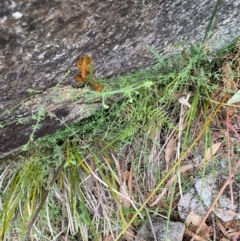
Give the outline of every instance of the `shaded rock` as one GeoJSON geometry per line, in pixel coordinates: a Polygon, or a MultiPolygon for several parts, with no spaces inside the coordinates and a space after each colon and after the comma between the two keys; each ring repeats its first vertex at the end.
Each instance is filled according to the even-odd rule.
{"type": "Polygon", "coordinates": [[[145,223],[140,229],[137,234],[137,236],[136,240],[139,241],[155,241],[152,229],[153,227],[153,229],[155,233],[156,239],[158,241],[166,241],[164,240],[173,241],[182,241],[183,236],[185,228],[184,224],[180,222],[169,222],[168,231],[168,236],[166,235],[167,227],[167,221],[162,219],[158,219],[160,220],[153,220],[152,222],[152,228],[151,228],[150,222],[145,223]]]}
{"type": "MultiPolygon", "coordinates": [[[[177,51],[173,45],[185,40],[187,44],[200,43],[204,36],[207,25],[217,2],[208,0],[195,1],[189,0],[175,0],[171,2],[165,0],[139,1],[130,0],[114,2],[110,0],[106,1],[101,0],[97,1],[49,0],[15,1],[5,0],[0,2],[0,94],[0,125],[5,128],[0,130],[0,157],[26,143],[27,137],[32,130],[33,123],[31,110],[28,114],[25,108],[19,108],[20,104],[25,102],[32,98],[29,89],[33,89],[43,94],[50,88],[61,82],[63,87],[74,84],[74,75],[78,73],[76,66],[76,60],[86,54],[92,57],[94,65],[94,72],[96,77],[110,77],[115,76],[151,66],[157,61],[146,47],[147,45],[159,51],[164,57],[177,51]],[[26,123],[18,124],[19,117],[25,117],[31,120],[26,123]],[[64,76],[65,71],[70,71],[70,75],[64,76]]],[[[216,17],[216,21],[213,27],[209,41],[212,49],[219,49],[230,41],[239,36],[239,10],[240,0],[222,2],[216,17]]],[[[46,134],[48,129],[55,130],[61,126],[60,122],[46,115],[41,122],[41,129],[36,137],[46,134]]],[[[65,118],[69,110],[64,99],[53,112],[59,112],[58,116],[65,118]]],[[[69,119],[68,124],[87,116],[79,114],[77,118],[69,119]]]]}
{"type": "Polygon", "coordinates": [[[27,143],[31,134],[33,133],[35,139],[54,132],[59,129],[63,128],[72,123],[90,116],[101,104],[101,100],[96,100],[92,102],[87,102],[81,95],[84,90],[74,88],[71,86],[61,86],[61,85],[56,88],[51,88],[34,98],[30,99],[21,105],[22,115],[16,117],[22,121],[14,122],[7,125],[7,128],[0,130],[1,136],[0,141],[2,150],[6,152],[1,156],[3,157],[9,154],[8,151],[19,147],[19,141],[23,144],[27,143]],[[40,126],[34,131],[36,125],[40,126]]]}

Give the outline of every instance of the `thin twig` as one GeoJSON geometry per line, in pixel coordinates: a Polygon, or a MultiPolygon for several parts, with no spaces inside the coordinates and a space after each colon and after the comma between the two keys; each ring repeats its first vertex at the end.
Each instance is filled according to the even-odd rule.
{"type": "MultiPolygon", "coordinates": [[[[202,227],[202,226],[205,222],[207,218],[211,212],[215,205],[225,189],[229,184],[232,180],[232,178],[240,165],[240,159],[239,159],[232,173],[225,182],[218,194],[211,205],[203,218],[200,223],[198,228],[195,233],[198,234],[202,227]]],[[[194,240],[194,236],[191,240],[192,241],[194,240]]]]}
{"type": "MultiPolygon", "coordinates": [[[[231,163],[230,147],[230,143],[229,138],[230,138],[229,131],[229,126],[227,123],[227,134],[226,132],[227,138],[227,145],[228,149],[227,147],[228,164],[228,168],[229,178],[232,172],[231,163]]],[[[230,191],[231,201],[232,207],[233,209],[234,202],[233,191],[232,182],[229,182],[230,191]]],[[[226,115],[227,113],[226,119],[227,117],[226,122],[229,123],[229,114],[227,110],[226,115]]]]}
{"type": "Polygon", "coordinates": [[[192,231],[190,229],[186,229],[185,232],[187,234],[193,237],[198,241],[208,241],[202,237],[201,236],[196,234],[192,231]]]}
{"type": "Polygon", "coordinates": [[[212,213],[211,217],[213,225],[213,241],[216,241],[216,224],[214,214],[212,213]]]}

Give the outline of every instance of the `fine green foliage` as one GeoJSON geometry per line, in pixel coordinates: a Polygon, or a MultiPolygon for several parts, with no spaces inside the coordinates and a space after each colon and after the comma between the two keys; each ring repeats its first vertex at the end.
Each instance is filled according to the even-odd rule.
{"type": "MultiPolygon", "coordinates": [[[[44,106],[32,118],[36,121],[29,142],[25,148],[30,150],[21,156],[16,157],[15,161],[6,161],[1,167],[0,186],[1,190],[0,233],[2,240],[8,240],[15,233],[19,240],[57,240],[64,236],[74,240],[99,240],[110,235],[114,237],[127,227],[128,222],[141,206],[150,193],[159,192],[163,189],[155,190],[159,182],[164,179],[167,172],[164,161],[164,150],[169,134],[181,133],[184,137],[178,136],[181,146],[176,160],[185,154],[196,138],[193,126],[198,117],[198,111],[202,111],[205,117],[216,108],[211,96],[223,88],[223,82],[219,81],[221,61],[215,57],[211,59],[207,50],[200,46],[191,46],[189,50],[183,49],[180,53],[165,60],[155,51],[150,49],[159,62],[153,68],[119,77],[102,92],[98,93],[85,89],[84,94],[89,100],[102,99],[102,109],[95,111],[92,116],[53,134],[34,141],[34,133],[39,128],[39,123],[46,114],[44,106]],[[138,183],[139,188],[131,189],[129,173],[132,173],[134,181],[138,183]],[[181,104],[180,98],[188,96],[191,107],[181,104]],[[180,119],[185,119],[181,125],[180,119]]],[[[176,192],[180,191],[182,184],[183,190],[189,188],[189,183],[185,180],[178,186],[176,180],[171,187],[168,213],[165,208],[160,207],[158,212],[170,218],[171,210],[176,192]]],[[[147,208],[139,213],[133,225],[137,227],[149,214],[156,215],[155,208],[147,208]]],[[[206,134],[203,139],[205,151],[212,142],[210,129],[205,126],[206,134]]],[[[207,123],[207,118],[202,118],[201,123],[207,123]]],[[[203,167],[201,176],[206,175],[203,167]]]]}

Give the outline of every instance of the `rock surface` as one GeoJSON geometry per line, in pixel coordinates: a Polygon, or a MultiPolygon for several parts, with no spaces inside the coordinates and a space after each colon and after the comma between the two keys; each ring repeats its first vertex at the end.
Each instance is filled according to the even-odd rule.
{"type": "MultiPolygon", "coordinates": [[[[194,185],[194,188],[191,188],[189,192],[183,195],[180,199],[178,205],[178,210],[181,218],[184,222],[191,211],[192,211],[202,217],[206,214],[207,211],[210,207],[213,201],[219,192],[222,186],[225,181],[220,175],[217,177],[210,174],[202,178],[197,179],[194,185]]],[[[231,195],[229,186],[225,190],[218,200],[217,204],[212,210],[215,215],[223,221],[225,222],[240,218],[239,207],[240,207],[238,197],[239,189],[237,184],[239,180],[235,180],[232,184],[233,188],[233,193],[234,201],[232,205],[231,200],[231,195]]]]}
{"type": "Polygon", "coordinates": [[[137,236],[136,241],[155,241],[153,231],[155,232],[156,241],[166,241],[164,240],[171,241],[182,241],[185,228],[184,224],[180,222],[169,222],[169,224],[168,229],[167,228],[167,221],[165,220],[160,219],[158,220],[153,220],[152,223],[152,228],[149,222],[145,223],[140,229],[137,234],[137,236]],[[169,230],[168,231],[168,236],[166,236],[166,230],[169,230]]]}
{"type": "MultiPolygon", "coordinates": [[[[80,1],[66,0],[34,0],[30,1],[24,0],[5,0],[0,2],[0,94],[0,123],[3,128],[0,131],[0,156],[3,156],[25,144],[35,122],[31,117],[35,110],[30,109],[26,111],[25,104],[31,97],[30,89],[37,91],[44,96],[49,89],[61,82],[63,89],[74,84],[74,76],[78,71],[75,66],[78,58],[86,54],[92,57],[94,64],[95,76],[107,78],[130,72],[153,65],[156,61],[154,57],[146,47],[148,45],[165,56],[171,54],[175,51],[174,44],[184,41],[188,43],[200,43],[204,36],[207,25],[217,1],[205,0],[176,0],[172,1],[162,0],[124,0],[119,1],[105,0],[84,0],[80,1]],[[21,124],[16,120],[23,117],[31,119],[21,124]],[[71,73],[65,76],[66,71],[71,73]],[[20,108],[22,102],[24,107],[20,108]]],[[[240,22],[239,10],[240,6],[240,0],[223,1],[217,13],[209,41],[210,45],[213,49],[219,49],[232,40],[239,36],[240,22]]],[[[49,111],[56,114],[60,118],[67,118],[70,124],[91,114],[85,110],[86,104],[82,105],[80,100],[84,101],[80,96],[75,104],[83,111],[78,111],[74,118],[69,114],[72,107],[68,99],[63,99],[49,111]]],[[[41,127],[36,134],[36,138],[55,130],[62,125],[59,121],[46,115],[40,123],[41,127]]],[[[35,106],[36,110],[43,106],[35,106]]]]}

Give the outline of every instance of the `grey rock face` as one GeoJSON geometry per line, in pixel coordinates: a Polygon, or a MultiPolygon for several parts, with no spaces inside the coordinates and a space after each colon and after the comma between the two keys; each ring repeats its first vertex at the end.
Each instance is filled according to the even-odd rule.
{"type": "MultiPolygon", "coordinates": [[[[189,192],[183,195],[180,199],[178,205],[178,210],[181,218],[184,222],[191,211],[192,211],[202,217],[206,214],[207,211],[210,207],[213,201],[219,192],[222,184],[219,183],[226,181],[219,175],[219,176],[208,175],[203,178],[197,179],[194,185],[194,188],[191,188],[189,192]]],[[[215,215],[220,219],[225,222],[240,218],[239,207],[239,203],[237,197],[234,201],[232,205],[230,195],[230,190],[226,189],[219,199],[217,205],[212,210],[215,215]]],[[[239,189],[234,181],[233,184],[233,196],[238,197],[239,189]]]]}
{"type": "MultiPolygon", "coordinates": [[[[96,77],[110,77],[130,72],[153,65],[156,61],[145,45],[148,45],[157,50],[165,56],[171,54],[175,51],[173,45],[182,41],[189,43],[199,43],[203,38],[208,23],[217,1],[203,0],[176,0],[172,1],[160,0],[129,0],[125,1],[99,0],[80,1],[66,0],[34,0],[30,1],[24,0],[20,1],[5,0],[0,2],[0,124],[5,126],[0,132],[0,155],[9,152],[22,145],[26,142],[26,138],[31,131],[32,122],[17,125],[16,118],[22,116],[31,117],[31,110],[27,113],[25,108],[19,108],[19,103],[28,101],[31,95],[28,90],[33,89],[44,94],[50,88],[61,82],[63,86],[71,86],[74,82],[74,76],[78,71],[75,66],[78,58],[86,54],[92,57],[96,77]],[[67,76],[63,75],[68,70],[72,72],[67,76]]],[[[211,46],[219,48],[239,35],[240,21],[239,10],[240,0],[223,1],[218,11],[212,33],[211,46]]],[[[42,120],[41,127],[47,131],[41,131],[36,137],[48,133],[46,123],[57,128],[62,125],[55,120],[47,117],[47,121],[42,120]]],[[[66,117],[69,110],[64,99],[57,107],[62,110],[60,116],[66,117]]],[[[72,118],[72,122],[79,118],[72,118]]]]}
{"type": "Polygon", "coordinates": [[[137,241],[155,241],[152,229],[154,230],[156,239],[158,241],[166,241],[164,240],[171,241],[182,241],[185,228],[185,224],[178,222],[169,222],[168,231],[168,235],[166,235],[167,229],[167,221],[165,220],[154,220],[156,221],[152,221],[152,228],[149,222],[145,223],[140,229],[137,234],[137,241]]]}

